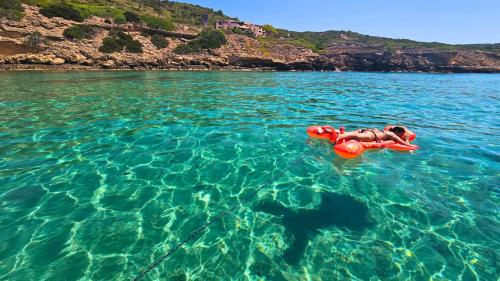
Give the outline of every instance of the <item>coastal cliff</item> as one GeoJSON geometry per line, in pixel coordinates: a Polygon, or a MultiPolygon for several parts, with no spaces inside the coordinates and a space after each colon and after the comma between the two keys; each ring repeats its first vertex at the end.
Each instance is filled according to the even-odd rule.
{"type": "Polygon", "coordinates": [[[178,22],[168,29],[137,22],[110,20],[108,16],[89,15],[81,20],[67,19],[56,16],[48,17],[40,12],[43,7],[22,4],[23,16],[18,18],[4,17],[0,18],[0,69],[8,70],[23,69],[151,69],[196,70],[226,69],[231,70],[328,71],[408,71],[431,72],[500,72],[500,55],[497,47],[492,48],[446,45],[431,46],[415,44],[409,46],[389,45],[384,42],[362,40],[349,32],[319,33],[295,33],[281,30],[267,36],[250,36],[233,32],[225,32],[225,42],[215,48],[200,48],[194,52],[176,52],[179,47],[199,38],[199,34],[206,26],[178,22]],[[136,51],[127,51],[129,47],[116,51],[103,51],[102,43],[117,32],[121,32],[130,41],[140,48],[136,51]],[[91,36],[75,39],[64,32],[74,26],[85,26],[92,30],[91,36]],[[159,36],[165,40],[162,46],[158,48],[151,36],[159,36]],[[317,37],[323,40],[322,44],[311,45],[317,37]]]}

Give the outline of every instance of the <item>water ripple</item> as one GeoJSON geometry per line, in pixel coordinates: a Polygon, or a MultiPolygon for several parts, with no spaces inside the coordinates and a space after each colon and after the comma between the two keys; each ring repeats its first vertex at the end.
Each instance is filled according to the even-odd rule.
{"type": "Polygon", "coordinates": [[[210,228],[197,242],[187,245],[145,278],[149,280],[372,280],[495,280],[498,276],[500,221],[499,119],[500,113],[500,75],[462,75],[353,73],[116,72],[25,73],[0,73],[0,238],[0,280],[128,280],[199,226],[259,186],[271,175],[277,174],[299,157],[303,159],[261,193],[254,203],[246,205],[210,228]],[[351,129],[362,127],[382,127],[389,123],[405,124],[419,134],[416,143],[423,148],[411,154],[377,150],[348,162],[334,155],[329,144],[306,138],[305,127],[314,124],[330,124],[351,129]]]}

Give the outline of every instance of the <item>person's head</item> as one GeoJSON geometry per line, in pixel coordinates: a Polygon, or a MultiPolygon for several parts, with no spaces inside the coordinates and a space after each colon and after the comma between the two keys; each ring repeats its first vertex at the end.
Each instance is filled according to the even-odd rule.
{"type": "Polygon", "coordinates": [[[406,131],[404,127],[400,126],[395,126],[391,128],[390,131],[394,133],[398,136],[402,138],[404,138],[406,131]]]}

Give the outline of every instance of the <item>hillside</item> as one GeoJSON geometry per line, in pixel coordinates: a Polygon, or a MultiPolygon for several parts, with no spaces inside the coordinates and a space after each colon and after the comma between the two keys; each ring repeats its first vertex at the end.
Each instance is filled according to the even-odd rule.
{"type": "Polygon", "coordinates": [[[390,38],[365,35],[350,31],[336,31],[332,30],[323,32],[296,32],[284,30],[279,30],[280,34],[284,36],[288,36],[293,39],[301,42],[320,52],[329,45],[334,44],[360,44],[376,46],[383,46],[389,49],[394,49],[425,48],[446,51],[466,51],[470,50],[475,51],[482,51],[493,52],[499,54],[500,52],[500,43],[494,44],[481,44],[459,45],[455,45],[436,42],[421,42],[405,39],[394,39],[390,38]]]}
{"type": "Polygon", "coordinates": [[[367,71],[427,71],[450,72],[500,72],[500,44],[454,45],[370,36],[348,31],[296,32],[264,26],[265,34],[254,35],[250,32],[236,28],[225,30],[212,30],[218,20],[238,20],[227,16],[223,12],[194,5],[168,1],[146,0],[0,0],[0,69],[78,68],[97,69],[103,68],[136,69],[160,68],[165,69],[251,69],[274,70],[344,70],[367,71]]]}

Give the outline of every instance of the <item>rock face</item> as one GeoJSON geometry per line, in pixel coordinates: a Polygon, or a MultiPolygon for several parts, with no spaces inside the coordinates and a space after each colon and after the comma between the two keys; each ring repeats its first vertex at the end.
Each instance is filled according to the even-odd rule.
{"type": "Polygon", "coordinates": [[[368,47],[353,45],[345,46],[331,46],[320,60],[315,60],[315,69],[330,69],[362,71],[411,71],[434,72],[500,72],[500,58],[498,54],[486,52],[460,51],[442,51],[430,49],[410,49],[391,51],[384,50],[382,47],[368,47]]]}
{"type": "Polygon", "coordinates": [[[285,40],[267,40],[263,38],[256,39],[241,35],[227,35],[228,43],[220,48],[190,55],[176,55],[172,51],[176,46],[194,38],[195,34],[200,31],[197,27],[179,25],[174,32],[164,32],[169,44],[167,48],[159,50],[143,35],[144,27],[129,24],[117,25],[106,23],[103,18],[91,17],[85,20],[84,24],[93,25],[98,31],[93,38],[76,42],[64,38],[63,31],[67,28],[79,23],[59,18],[46,18],[39,13],[39,8],[25,5],[25,17],[20,21],[11,21],[0,18],[0,69],[177,69],[191,69],[195,70],[212,69],[245,69],[287,71],[403,71],[448,72],[500,72],[500,56],[495,53],[468,51],[442,51],[431,49],[388,50],[381,46],[370,46],[358,44],[331,45],[320,54],[285,40]],[[143,53],[137,54],[123,52],[108,54],[101,53],[98,49],[102,41],[111,29],[119,29],[126,32],[143,45],[143,53]],[[34,33],[40,33],[45,40],[34,44],[27,38],[34,33]]]}

